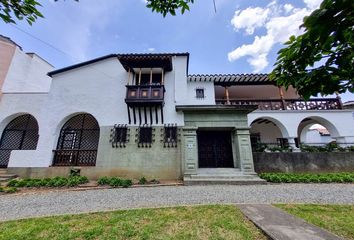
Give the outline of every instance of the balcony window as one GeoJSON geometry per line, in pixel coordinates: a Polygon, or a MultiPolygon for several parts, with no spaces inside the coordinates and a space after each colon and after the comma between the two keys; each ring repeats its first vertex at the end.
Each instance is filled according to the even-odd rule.
{"type": "MultiPolygon", "coordinates": [[[[162,79],[161,73],[153,73],[151,77],[151,84],[150,81],[150,73],[143,73],[141,74],[140,85],[161,85],[161,77],[162,79]]],[[[136,84],[139,85],[139,73],[137,73],[135,74],[136,84]]]]}

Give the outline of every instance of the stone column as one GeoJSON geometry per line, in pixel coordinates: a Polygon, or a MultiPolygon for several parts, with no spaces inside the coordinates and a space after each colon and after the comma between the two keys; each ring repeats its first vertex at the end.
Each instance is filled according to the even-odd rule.
{"type": "Polygon", "coordinates": [[[289,146],[291,147],[293,153],[294,152],[301,152],[301,149],[300,148],[296,146],[295,141],[295,137],[290,137],[286,138],[288,139],[289,146]]]}
{"type": "Polygon", "coordinates": [[[241,171],[246,174],[255,174],[254,170],[254,166],[250,138],[250,134],[249,129],[236,129],[235,133],[236,135],[236,146],[238,158],[240,162],[241,171]]]}
{"type": "Polygon", "coordinates": [[[184,170],[184,175],[193,175],[197,174],[198,164],[198,156],[197,135],[197,127],[184,127],[183,130],[183,159],[182,159],[184,170]]]}

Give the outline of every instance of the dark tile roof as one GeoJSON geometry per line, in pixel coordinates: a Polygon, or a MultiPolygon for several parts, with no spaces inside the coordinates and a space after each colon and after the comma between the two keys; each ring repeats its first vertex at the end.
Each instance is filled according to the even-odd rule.
{"type": "MultiPolygon", "coordinates": [[[[66,67],[56,70],[52,71],[48,73],[48,76],[52,77],[54,75],[67,71],[84,66],[97,62],[110,58],[114,57],[118,58],[121,62],[141,59],[159,59],[157,58],[164,59],[165,57],[180,56],[187,56],[189,62],[189,53],[143,53],[141,54],[135,53],[131,54],[111,54],[97,58],[77,64],[66,67]]],[[[127,70],[126,66],[122,65],[126,68],[127,70]]]]}
{"type": "Polygon", "coordinates": [[[213,82],[219,85],[250,85],[255,84],[253,85],[258,85],[265,84],[263,85],[271,84],[275,84],[275,82],[270,80],[268,76],[268,74],[209,74],[192,74],[187,76],[189,81],[194,81],[213,82]]]}

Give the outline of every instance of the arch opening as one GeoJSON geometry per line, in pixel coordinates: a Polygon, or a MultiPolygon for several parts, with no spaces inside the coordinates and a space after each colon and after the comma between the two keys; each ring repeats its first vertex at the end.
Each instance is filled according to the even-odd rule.
{"type": "Polygon", "coordinates": [[[70,118],[63,126],[60,131],[56,149],[54,152],[53,166],[96,166],[97,151],[98,147],[100,130],[97,120],[90,114],[79,114],[70,118]]]}
{"type": "Polygon", "coordinates": [[[298,137],[300,145],[322,146],[336,141],[335,137],[338,137],[338,132],[335,126],[327,120],[322,118],[314,117],[310,117],[303,119],[300,123],[298,127],[298,137]]]}
{"type": "Polygon", "coordinates": [[[15,118],[7,124],[1,136],[0,141],[0,168],[6,168],[8,164],[10,159],[10,155],[12,150],[35,150],[37,147],[39,135],[38,134],[39,129],[37,120],[33,116],[29,114],[24,114],[15,118]]]}
{"type": "Polygon", "coordinates": [[[261,152],[266,149],[275,148],[288,148],[289,146],[288,137],[288,133],[284,126],[277,120],[265,117],[255,119],[250,126],[250,136],[252,148],[252,152],[261,152]]]}

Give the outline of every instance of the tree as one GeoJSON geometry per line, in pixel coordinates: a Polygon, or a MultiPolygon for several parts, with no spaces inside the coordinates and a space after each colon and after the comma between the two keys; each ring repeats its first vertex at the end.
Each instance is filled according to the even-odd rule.
{"type": "Polygon", "coordinates": [[[26,20],[30,25],[39,17],[43,17],[43,16],[37,9],[38,6],[41,6],[41,4],[35,0],[0,0],[0,18],[6,23],[15,23],[15,21],[13,15],[19,20],[21,20],[26,19],[26,20]]]}
{"type": "Polygon", "coordinates": [[[180,8],[183,15],[186,10],[190,11],[189,4],[195,3],[194,2],[194,0],[147,0],[147,7],[152,9],[153,13],[155,11],[162,14],[165,17],[168,13],[172,15],[176,15],[176,10],[180,8]]]}
{"type": "MultiPolygon", "coordinates": [[[[27,19],[25,20],[31,25],[38,18],[44,16],[37,10],[41,5],[38,1],[34,0],[0,0],[0,18],[6,23],[16,23],[14,16],[19,20],[27,19]]],[[[194,0],[147,0],[146,6],[152,9],[153,13],[155,11],[162,14],[165,17],[168,13],[172,15],[176,15],[176,10],[180,8],[183,15],[186,10],[189,10],[189,4],[194,3],[194,0]]],[[[80,0],[73,0],[78,1],[80,0]]]]}
{"type": "Polygon", "coordinates": [[[270,75],[271,79],[276,81],[279,86],[284,86],[287,88],[291,86],[295,87],[302,96],[306,99],[319,93],[325,95],[337,92],[342,93],[348,90],[354,92],[354,0],[324,0],[318,9],[313,12],[308,16],[304,18],[304,22],[300,27],[305,29],[303,34],[297,37],[291,36],[284,49],[279,50],[277,59],[274,69],[270,75]]]}

